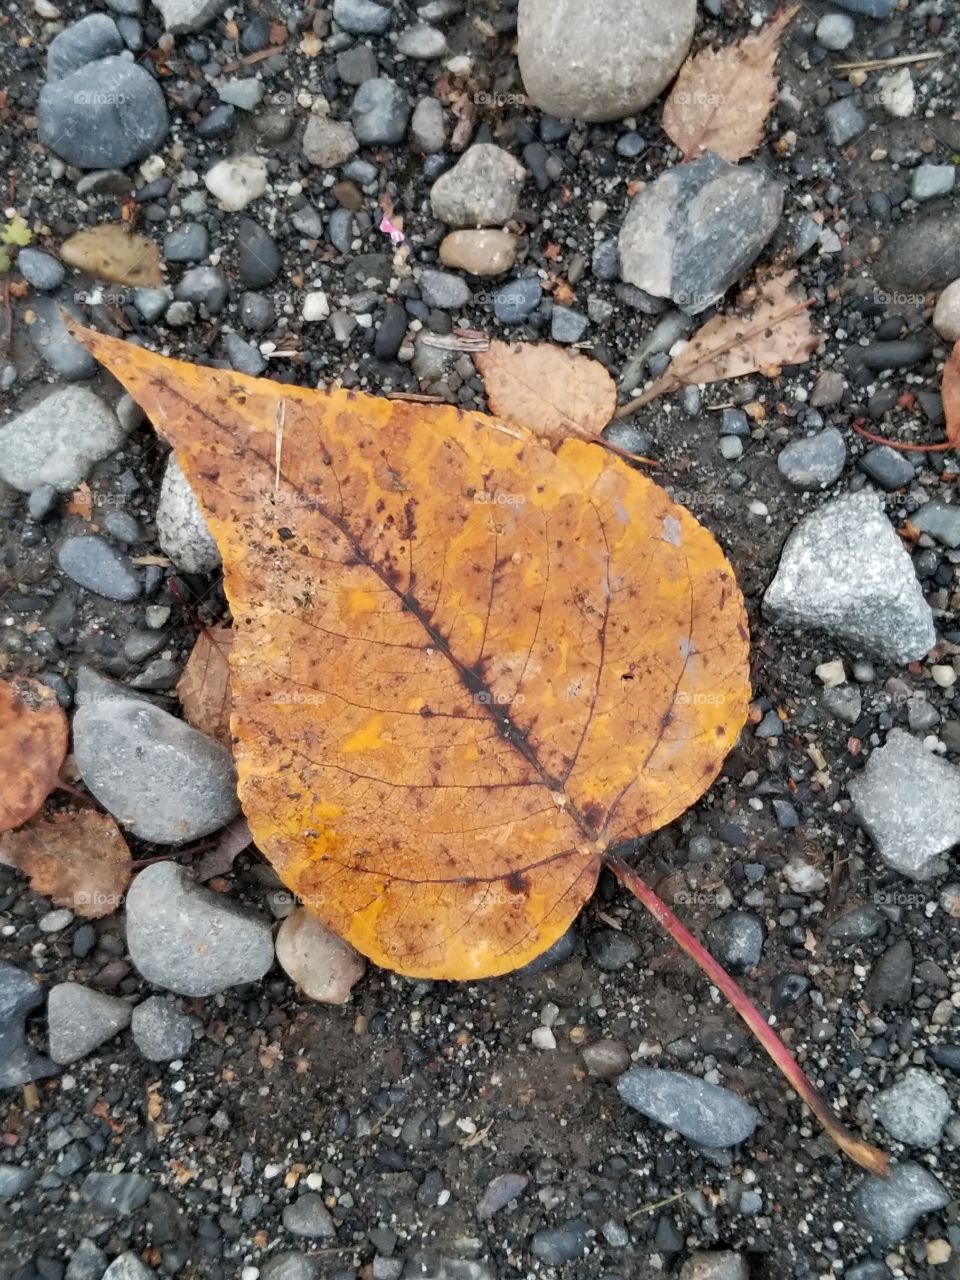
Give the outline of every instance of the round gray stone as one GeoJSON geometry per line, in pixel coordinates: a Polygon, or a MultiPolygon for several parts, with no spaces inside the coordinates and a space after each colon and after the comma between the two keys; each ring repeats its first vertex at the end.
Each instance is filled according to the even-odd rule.
{"type": "Polygon", "coordinates": [[[109,599],[123,602],[137,599],[141,593],[141,579],[131,559],[98,534],[70,536],[60,544],[57,553],[57,562],[62,571],[81,587],[109,599]]]}
{"type": "Polygon", "coordinates": [[[366,81],[357,88],[351,106],[351,120],[356,138],[363,145],[399,143],[403,139],[411,111],[409,100],[404,90],[387,76],[366,81]]]}
{"type": "Polygon", "coordinates": [[[50,255],[40,250],[26,247],[19,250],[16,262],[17,267],[24,278],[32,287],[42,292],[52,292],[62,285],[66,273],[63,265],[50,255]]]}
{"type": "Polygon", "coordinates": [[[50,42],[47,52],[47,80],[58,80],[89,63],[123,52],[124,44],[115,21],[106,15],[93,13],[86,16],[62,31],[50,42]]]}
{"type": "Polygon", "coordinates": [[[195,1028],[200,1025],[198,1020],[183,1012],[171,1001],[160,996],[152,996],[136,1005],[132,1012],[131,1029],[133,1040],[143,1056],[152,1061],[162,1062],[185,1058],[193,1042],[195,1028]]]}
{"type": "Polygon", "coordinates": [[[491,143],[474,143],[452,168],[438,178],[431,190],[430,197],[434,215],[448,225],[457,227],[500,226],[512,219],[516,211],[521,190],[528,172],[509,152],[491,143]]]}
{"type": "Polygon", "coordinates": [[[183,867],[169,861],[148,866],[136,877],[127,895],[127,942],[132,961],[143,977],[156,985],[189,997],[210,996],[231,986],[258,981],[270,968],[275,957],[270,923],[262,916],[190,881],[183,867]]]}
{"type": "Polygon", "coordinates": [[[83,1058],[116,1035],[130,1023],[131,1006],[124,1000],[69,981],[51,987],[48,1002],[49,1055],[54,1062],[65,1065],[83,1058]]]}
{"type": "Polygon", "coordinates": [[[777,460],[778,469],[787,481],[799,489],[810,490],[823,488],[835,482],[843,472],[847,454],[845,441],[841,432],[833,426],[828,426],[815,435],[791,442],[780,453],[777,460]]]}
{"type": "Polygon", "coordinates": [[[751,1136],[760,1120],[760,1114],[735,1093],[687,1074],[655,1068],[633,1067],[619,1079],[616,1089],[625,1103],[667,1127],[675,1130],[697,1145],[712,1148],[726,1148],[744,1142],[751,1136]]]}
{"type": "Polygon", "coordinates": [[[37,108],[39,141],[67,162],[83,169],[122,168],[157,151],[167,136],[169,119],[163,93],[157,82],[142,66],[117,55],[88,64],[55,81],[49,82],[41,89],[37,108]]]}
{"type": "Polygon", "coordinates": [[[308,1192],[299,1196],[296,1200],[284,1207],[282,1214],[283,1226],[294,1235],[311,1238],[326,1239],[333,1238],[336,1234],[335,1224],[319,1193],[308,1192]]]}
{"type": "Polygon", "coordinates": [[[12,418],[0,431],[0,478],[20,491],[29,493],[43,485],[51,485],[62,493],[72,492],[87,476],[95,463],[110,455],[122,444],[125,434],[113,410],[90,389],[64,385],[54,390],[43,400],[12,418]]]}
{"type": "Polygon", "coordinates": [[[890,1136],[905,1145],[926,1149],[937,1147],[951,1110],[950,1098],[945,1089],[928,1072],[918,1069],[908,1069],[900,1080],[879,1095],[875,1102],[878,1119],[890,1136]]]}

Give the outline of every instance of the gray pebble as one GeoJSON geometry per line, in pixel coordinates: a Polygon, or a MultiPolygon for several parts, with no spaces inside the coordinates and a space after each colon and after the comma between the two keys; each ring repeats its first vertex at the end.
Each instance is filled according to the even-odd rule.
{"type": "Polygon", "coordinates": [[[186,223],[167,234],[164,239],[163,254],[166,261],[172,263],[192,263],[201,261],[209,255],[209,234],[205,226],[199,223],[186,223]]]}
{"type": "Polygon", "coordinates": [[[44,1001],[44,991],[39,982],[28,973],[4,961],[0,961],[0,1088],[12,1088],[52,1074],[57,1070],[50,1061],[35,1052],[26,1038],[24,1024],[27,1015],[44,1001]]]}
{"type": "Polygon", "coordinates": [[[61,31],[50,43],[47,50],[47,80],[58,80],[87,64],[122,52],[124,46],[116,24],[113,19],[104,14],[93,13],[87,16],[61,31]]]}
{"type": "Polygon", "coordinates": [[[383,144],[395,144],[402,141],[410,118],[411,108],[405,91],[392,80],[385,76],[363,82],[354,93],[350,113],[354,131],[359,142],[364,145],[383,144]]]}
{"type": "Polygon", "coordinates": [[[705,935],[709,950],[724,966],[738,972],[744,972],[754,968],[760,962],[764,941],[763,925],[756,916],[740,911],[733,911],[709,923],[705,935]]]}
{"type": "Polygon", "coordinates": [[[132,601],[141,594],[141,579],[129,557],[119,551],[98,534],[69,536],[60,544],[57,554],[57,562],[62,571],[80,586],[111,600],[132,601]]]}
{"type": "Polygon", "coordinates": [[[629,935],[613,929],[607,929],[596,932],[590,939],[590,952],[596,966],[605,971],[612,972],[619,971],[635,960],[639,954],[639,944],[629,935]]]}
{"type": "Polygon", "coordinates": [[[551,315],[551,339],[555,342],[563,344],[574,344],[581,340],[589,325],[589,320],[587,316],[569,307],[554,305],[551,315]]]}
{"type": "Polygon", "coordinates": [[[436,98],[426,97],[419,100],[413,113],[410,125],[410,135],[413,145],[425,154],[440,152],[446,144],[446,125],[442,106],[436,98]]]}
{"type": "MultiPolygon", "coordinates": [[[[261,333],[269,329],[274,325],[276,318],[273,304],[269,298],[255,292],[248,292],[242,294],[239,301],[239,315],[241,323],[247,328],[254,332],[261,333]]],[[[331,214],[331,223],[333,218],[331,214]]]]}
{"type": "Polygon", "coordinates": [[[312,205],[307,205],[302,208],[294,211],[291,217],[291,223],[300,234],[312,239],[318,239],[322,237],[324,227],[322,214],[312,205]]]}
{"type": "Polygon", "coordinates": [[[167,136],[169,120],[163,92],[155,79],[143,66],[120,56],[112,56],[88,64],[59,79],[49,82],[41,89],[37,108],[39,140],[68,163],[82,169],[122,168],[159,150],[167,136]]]}
{"type": "Polygon", "coordinates": [[[320,1280],[320,1270],[318,1262],[314,1259],[295,1252],[285,1252],[272,1256],[260,1269],[260,1280],[320,1280]]]}
{"type": "Polygon", "coordinates": [[[337,55],[336,68],[338,77],[346,84],[355,87],[368,80],[376,78],[378,71],[376,56],[369,45],[359,43],[337,55]]]}
{"type": "Polygon", "coordinates": [[[843,98],[828,105],[824,112],[829,140],[836,147],[843,147],[860,134],[867,128],[867,120],[852,98],[843,98]]]}
{"type": "Polygon", "coordinates": [[[83,324],[84,319],[77,306],[60,298],[44,296],[34,298],[30,307],[34,318],[27,324],[27,332],[31,343],[45,364],[66,382],[79,381],[93,376],[97,370],[97,362],[69,333],[60,314],[61,308],[83,324]]]}
{"type": "Polygon", "coordinates": [[[941,1139],[944,1127],[951,1111],[950,1099],[945,1089],[927,1072],[913,1068],[906,1071],[901,1079],[878,1095],[875,1101],[877,1116],[882,1126],[891,1137],[905,1145],[925,1149],[936,1147],[941,1139]]]}
{"type": "Polygon", "coordinates": [[[335,1237],[336,1229],[333,1219],[319,1193],[307,1192],[283,1208],[282,1215],[283,1226],[294,1235],[319,1239],[330,1239],[335,1237]]]}
{"type": "Polygon", "coordinates": [[[760,1120],[759,1113],[735,1093],[687,1074],[655,1068],[633,1067],[618,1080],[617,1089],[625,1103],[667,1127],[675,1130],[697,1145],[709,1148],[727,1148],[745,1141],[751,1136],[760,1120]]]}
{"type": "Polygon", "coordinates": [[[24,1166],[5,1163],[0,1163],[0,1198],[12,1198],[31,1187],[36,1179],[35,1171],[24,1166]]]}
{"type": "Polygon", "coordinates": [[[163,551],[183,571],[193,573],[210,573],[220,565],[220,555],[192,490],[175,455],[171,453],[168,458],[162,481],[156,519],[158,540],[163,551]]]}
{"type": "Polygon", "coordinates": [[[859,468],[872,480],[886,491],[893,491],[911,484],[915,476],[914,466],[901,452],[886,445],[877,445],[870,448],[858,461],[859,468]]]}
{"type": "Polygon", "coordinates": [[[127,942],[132,961],[143,977],[156,985],[186,996],[208,996],[235,985],[258,981],[273,964],[274,952],[270,923],[265,917],[192,882],[183,868],[169,861],[148,866],[135,879],[127,896],[127,942]]]}
{"type": "Polygon", "coordinates": [[[256,346],[244,339],[234,332],[225,332],[223,336],[223,346],[231,366],[236,371],[255,377],[260,376],[267,367],[267,362],[256,346]]]}
{"type": "Polygon", "coordinates": [[[842,473],[846,460],[846,444],[842,434],[836,427],[828,426],[815,435],[791,442],[780,453],[777,460],[778,469],[787,481],[799,489],[812,490],[824,488],[836,481],[842,473]]]}
{"type": "Polygon", "coordinates": [[[238,246],[238,270],[241,283],[246,290],[267,288],[276,278],[282,265],[282,258],[278,247],[272,236],[262,227],[252,219],[242,218],[237,238],[238,246]]]}
{"type": "Polygon", "coordinates": [[[467,304],[472,296],[468,285],[459,277],[450,273],[424,268],[420,278],[420,288],[423,299],[428,305],[448,310],[458,310],[467,304]]]}
{"type": "Polygon", "coordinates": [[[204,306],[210,315],[218,315],[226,304],[229,290],[226,278],[218,267],[198,266],[187,271],[176,286],[175,295],[178,299],[192,303],[197,307],[204,306]]]}
{"type": "Polygon", "coordinates": [[[907,1236],[920,1219],[930,1213],[946,1207],[950,1198],[943,1186],[930,1172],[916,1164],[910,1162],[894,1166],[888,1179],[868,1175],[860,1184],[853,1198],[854,1209],[857,1219],[883,1248],[892,1247],[907,1236]]]}
{"type": "Polygon", "coordinates": [[[546,1266],[555,1267],[583,1258],[590,1248],[589,1228],[587,1222],[579,1219],[569,1221],[559,1227],[542,1229],[533,1235],[530,1245],[530,1252],[546,1266]]]}
{"type": "Polygon", "coordinates": [[[356,35],[371,35],[382,34],[390,24],[392,14],[390,5],[381,5],[372,0],[334,0],[333,9],[333,19],[342,29],[356,35]]]}
{"type": "Polygon", "coordinates": [[[954,188],[956,181],[956,167],[951,164],[940,165],[930,164],[923,164],[913,171],[911,190],[912,198],[919,202],[931,200],[950,193],[954,188]]]}
{"type": "Polygon", "coordinates": [[[138,287],[133,290],[133,299],[134,305],[141,316],[148,324],[156,323],[164,314],[171,300],[172,296],[168,290],[161,288],[138,287]]]}
{"type": "Polygon", "coordinates": [[[94,1171],[87,1174],[80,1188],[81,1197],[97,1209],[121,1216],[125,1216],[144,1206],[155,1187],[149,1177],[133,1172],[119,1173],[94,1171]]]}
{"type": "Polygon", "coordinates": [[[855,25],[851,17],[844,14],[828,13],[823,16],[818,23],[816,30],[816,37],[819,44],[825,48],[834,51],[841,51],[849,46],[855,38],[856,32],[855,25]]]}
{"type": "Polygon", "coordinates": [[[56,388],[44,399],[7,422],[0,433],[0,478],[20,491],[31,493],[49,485],[63,493],[69,493],[86,478],[93,466],[121,446],[125,434],[115,414],[103,400],[86,387],[65,386],[56,388]]]}
{"type": "Polygon", "coordinates": [[[51,292],[60,287],[64,280],[66,272],[62,264],[50,255],[40,250],[25,247],[19,251],[16,262],[21,275],[34,288],[42,292],[51,292]]]}
{"type": "Polygon", "coordinates": [[[162,1062],[185,1058],[193,1043],[195,1029],[200,1025],[197,1019],[184,1013],[172,1001],[160,996],[151,996],[134,1007],[131,1020],[131,1031],[133,1040],[143,1057],[151,1061],[162,1062]]]}
{"type": "Polygon", "coordinates": [[[51,987],[48,1003],[49,1055],[54,1062],[63,1065],[82,1059],[123,1030],[130,1023],[131,1007],[125,1000],[70,982],[63,982],[51,987]]]}
{"type": "Polygon", "coordinates": [[[520,324],[539,304],[544,295],[538,278],[529,276],[509,281],[495,291],[493,302],[495,317],[505,324],[520,324]]]}
{"type": "Polygon", "coordinates": [[[925,504],[910,516],[910,523],[922,533],[927,533],[940,543],[952,549],[960,548],[960,506],[939,501],[933,501],[925,504]]]}

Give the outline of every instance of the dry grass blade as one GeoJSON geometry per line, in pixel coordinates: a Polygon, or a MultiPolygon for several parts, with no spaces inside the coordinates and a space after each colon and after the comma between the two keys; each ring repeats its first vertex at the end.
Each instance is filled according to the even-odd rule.
{"type": "Polygon", "coordinates": [[[677,944],[698,966],[731,1004],[772,1061],[837,1145],[856,1163],[874,1175],[885,1177],[889,1174],[888,1160],[884,1153],[853,1134],[837,1119],[777,1034],[735,981],[693,936],[659,897],[633,869],[616,856],[607,859],[607,865],[628,891],[634,895],[677,944]]]}
{"type": "Polygon", "coordinates": [[[777,14],[761,32],[718,50],[706,49],[689,59],[681,69],[664,109],[662,123],[663,129],[688,159],[710,150],[734,163],[753,152],[762,142],[765,122],[776,100],[777,80],[774,69],[783,32],[798,11],[799,5],[777,14]]]}
{"type": "Polygon", "coordinates": [[[755,372],[775,373],[782,365],[805,363],[819,344],[820,335],[813,329],[808,312],[813,299],[795,299],[789,291],[796,272],[786,272],[765,282],[751,310],[744,314],[717,315],[701,328],[671,364],[667,372],[643,393],[618,410],[617,418],[626,417],[658,397],[694,382],[707,383],[740,377],[755,372]]]}

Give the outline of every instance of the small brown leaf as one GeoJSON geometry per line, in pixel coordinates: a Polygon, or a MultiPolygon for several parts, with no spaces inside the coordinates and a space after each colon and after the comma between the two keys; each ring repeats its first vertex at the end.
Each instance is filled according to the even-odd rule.
{"type": "Polygon", "coordinates": [[[595,439],[609,422],[616,406],[616,387],[607,370],[593,358],[557,345],[492,341],[488,350],[474,354],[474,360],[483,378],[491,411],[503,422],[530,430],[551,444],[567,438],[595,439]]]}
{"type": "Polygon", "coordinates": [[[28,876],[34,891],[51,899],[56,906],[69,906],[79,917],[96,918],[116,911],[131,877],[131,855],[116,823],[107,815],[91,809],[38,815],[18,830],[6,832],[0,839],[0,862],[15,867],[28,876]]]}
{"type": "Polygon", "coordinates": [[[776,100],[777,82],[774,70],[782,34],[799,9],[798,5],[782,11],[760,32],[719,50],[705,49],[687,61],[681,69],[663,111],[662,127],[687,158],[710,150],[734,163],[755,150],[762,142],[765,121],[776,100]]]}
{"type": "Polygon", "coordinates": [[[230,723],[231,701],[228,660],[234,632],[228,627],[218,626],[200,632],[176,688],[186,720],[196,728],[228,746],[230,742],[230,723]]]}
{"type": "Polygon", "coordinates": [[[67,264],[102,279],[132,286],[158,287],[164,284],[159,246],[153,240],[130,232],[125,225],[105,223],[77,233],[64,242],[61,248],[61,257],[67,264]]]}
{"type": "Polygon", "coordinates": [[[10,682],[0,680],[0,833],[16,827],[27,821],[39,810],[50,791],[57,787],[59,771],[66,754],[68,735],[67,719],[52,690],[39,681],[19,677],[10,682]]]}
{"type": "Polygon", "coordinates": [[[796,273],[791,270],[764,282],[753,306],[748,312],[716,315],[701,328],[673,361],[666,373],[641,395],[619,409],[616,417],[626,417],[659,396],[691,383],[706,383],[735,378],[756,372],[774,377],[784,364],[805,364],[819,344],[820,335],[813,329],[808,312],[813,300],[795,298],[788,292],[796,273]]]}

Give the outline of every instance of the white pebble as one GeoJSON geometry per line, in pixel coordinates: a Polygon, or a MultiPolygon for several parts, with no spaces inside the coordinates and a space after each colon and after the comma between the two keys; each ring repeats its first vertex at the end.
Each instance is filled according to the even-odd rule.
{"type": "Polygon", "coordinates": [[[938,664],[931,667],[931,675],[935,683],[942,688],[948,688],[953,686],[957,678],[955,669],[951,666],[942,664],[938,664]]]}
{"type": "Polygon", "coordinates": [[[556,1040],[552,1030],[548,1027],[542,1026],[534,1029],[531,1038],[535,1047],[542,1050],[556,1050],[556,1040]]]}
{"type": "Polygon", "coordinates": [[[846,682],[846,675],[843,661],[839,658],[819,665],[815,669],[817,676],[825,687],[836,687],[846,682]]]}

